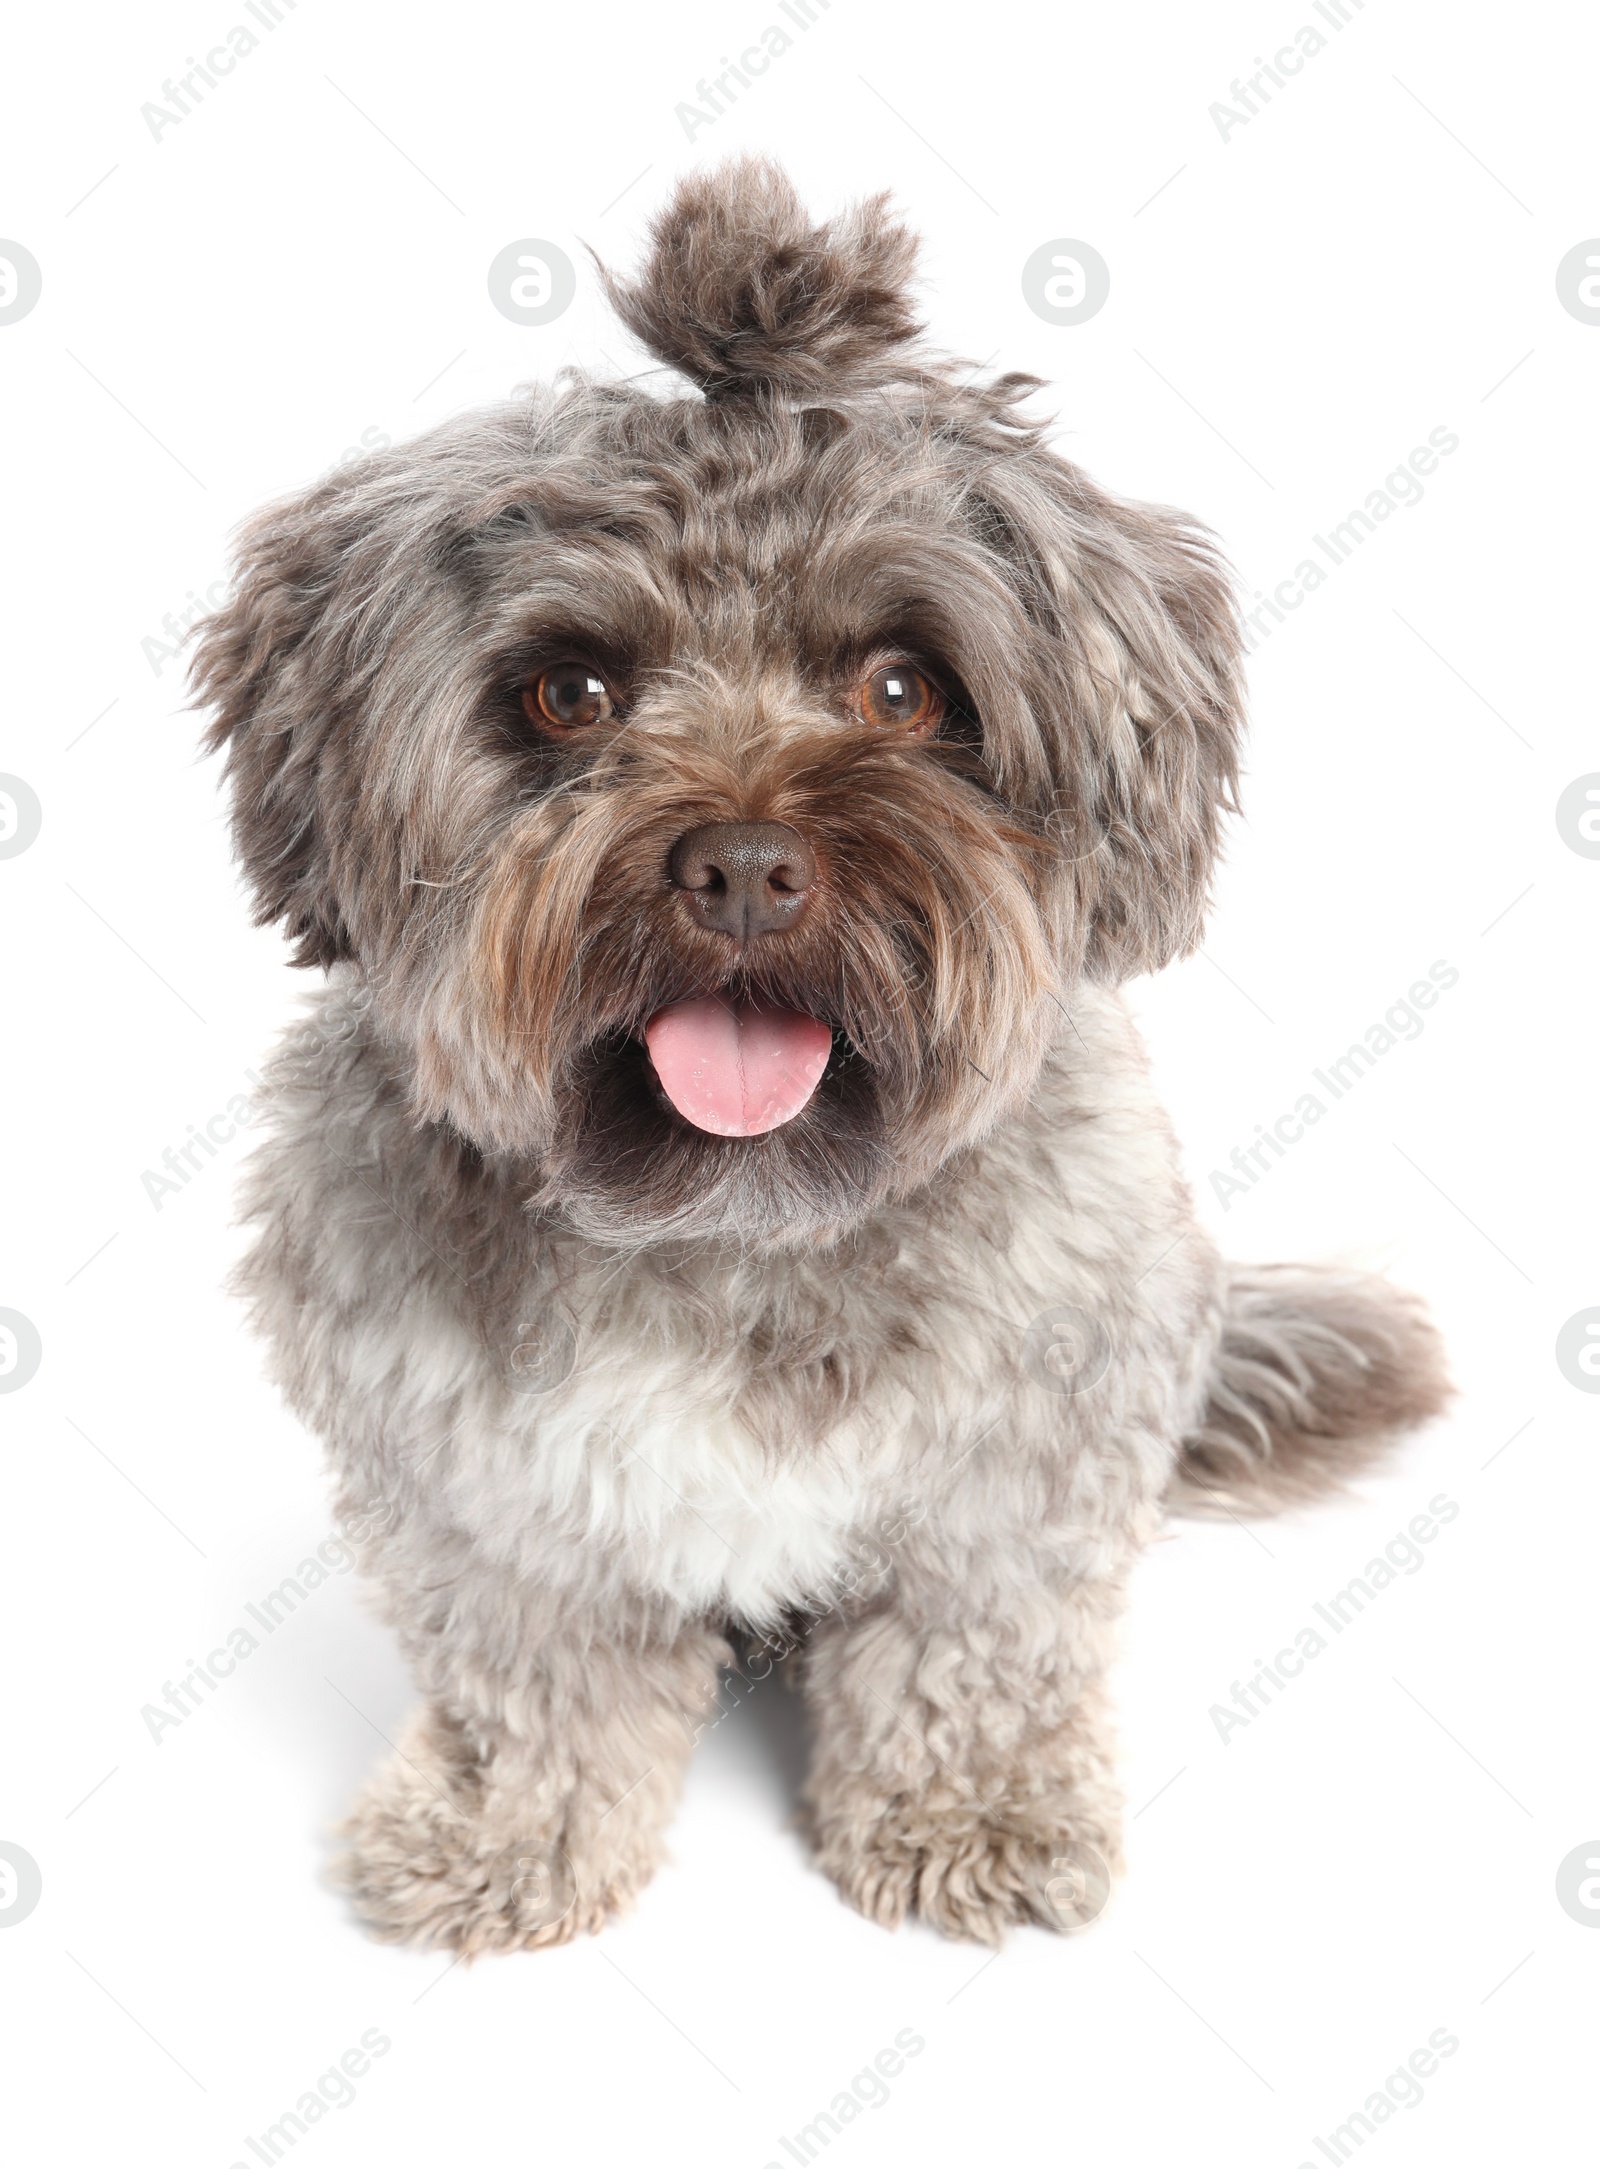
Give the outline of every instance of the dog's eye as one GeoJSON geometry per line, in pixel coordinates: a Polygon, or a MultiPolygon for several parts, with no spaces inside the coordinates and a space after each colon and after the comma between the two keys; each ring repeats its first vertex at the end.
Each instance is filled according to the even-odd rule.
{"type": "Polygon", "coordinates": [[[923,736],[937,725],[947,706],[943,695],[919,669],[909,663],[896,662],[877,668],[859,687],[855,702],[862,721],[923,736]]]}
{"type": "Polygon", "coordinates": [[[588,663],[570,659],[546,668],[521,691],[522,706],[529,719],[543,729],[566,732],[611,719],[615,707],[605,682],[588,663]]]}

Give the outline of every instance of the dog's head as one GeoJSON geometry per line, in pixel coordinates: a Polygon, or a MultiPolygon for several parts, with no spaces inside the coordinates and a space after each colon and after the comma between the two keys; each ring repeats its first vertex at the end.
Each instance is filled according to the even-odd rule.
{"type": "Polygon", "coordinates": [[[1226,579],[1202,532],[1175,514],[1114,501],[1052,453],[1017,408],[1037,380],[1010,376],[982,385],[923,350],[907,293],[916,245],[879,200],[817,229],[774,168],[748,161],[680,186],[637,283],[605,282],[623,319],[690,387],[567,381],[363,460],[254,518],[242,534],[232,599],[201,629],[195,682],[228,756],[236,840],[263,919],[282,919],[306,964],[352,960],[406,1065],[419,1118],[446,1121],[487,1152],[526,1158],[535,1200],[604,1241],[723,1236],[758,1248],[817,1240],[920,1182],[1027,1097],[1076,979],[1147,971],[1194,944],[1237,764],[1239,641],[1226,579]]]}

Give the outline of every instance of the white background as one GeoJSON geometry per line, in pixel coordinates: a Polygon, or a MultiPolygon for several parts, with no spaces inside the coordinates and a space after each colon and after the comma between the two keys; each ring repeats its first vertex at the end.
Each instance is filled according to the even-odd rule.
{"type": "Polygon", "coordinates": [[[1594,21],[1578,8],[1495,11],[1373,0],[1336,35],[1306,1],[933,13],[839,0],[733,109],[688,141],[674,106],[780,14],[775,0],[712,8],[379,7],[306,0],[188,117],[153,140],[139,107],[246,14],[241,0],[27,13],[9,33],[0,230],[41,262],[43,300],[0,334],[6,695],[0,765],[38,792],[43,833],[0,871],[10,1048],[1,1300],[38,1326],[44,1363],[0,1408],[5,1551],[3,1836],[40,1863],[42,1902],[0,1937],[0,2113],[17,2160],[227,2167],[370,2027],[393,2048],[294,2151],[310,2168],[445,2160],[764,2165],[905,2027],[927,2045],[826,2158],[887,2165],[984,2159],[1295,2168],[1439,2027],[1460,2047],[1361,2151],[1382,2164],[1587,2159],[1598,1933],[1556,1903],[1557,1864],[1600,1831],[1595,1715],[1595,1404],[1556,1368],[1558,1327],[1600,1297],[1592,1088],[1595,863],[1557,835],[1557,795],[1600,764],[1592,625],[1597,329],[1557,303],[1555,265],[1600,227],[1593,158],[1594,21]],[[888,184],[926,236],[927,307],[941,344],[1051,379],[1062,447],[1116,491],[1185,505],[1218,531],[1250,592],[1273,584],[1441,424],[1461,446],[1254,657],[1250,775],[1204,954],[1135,993],[1205,1214],[1234,1254],[1378,1263],[1429,1297],[1448,1337],[1460,1400],[1359,1502],[1257,1527],[1178,1527],[1139,1569],[1120,1679],[1132,1868],[1107,1917],[1076,1941],[1021,1932],[1000,1955],[865,1925],[810,1867],[790,1821],[800,1740],[776,1689],[728,1718],[698,1752],[666,1869],[628,1922],[564,1950],[463,1966],[369,1944],[321,1883],[331,1829],[410,1703],[400,1664],[348,1578],[329,1583],[184,1726],[153,1743],[139,1712],[328,1533],[319,1448],[279,1408],[222,1282],[238,1143],[156,1210],[141,1178],[240,1091],[301,990],[273,932],[251,932],[178,670],[141,647],[222,573],[231,525],[376,431],[392,438],[563,365],[640,366],[600,306],[582,242],[623,263],[677,171],[747,145],[777,152],[816,211],[888,184]],[[1272,1710],[1223,1743],[1208,1712],[1440,1491],[1459,1516],[1272,1710]],[[1438,958],[1460,973],[1426,1022],[1228,1212],[1208,1179],[1438,958]],[[581,266],[576,304],[547,329],[517,328],[489,307],[488,261],[522,236],[554,240],[581,266]],[[1060,236],[1089,240],[1112,267],[1108,306],[1077,329],[1044,324],[1021,299],[1023,260],[1060,236]],[[1328,47],[1225,142],[1207,108],[1307,23],[1328,47]]]}

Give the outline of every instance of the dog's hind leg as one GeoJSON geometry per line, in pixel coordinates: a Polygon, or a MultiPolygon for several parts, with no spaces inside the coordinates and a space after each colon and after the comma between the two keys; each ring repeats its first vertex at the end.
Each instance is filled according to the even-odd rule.
{"type": "Polygon", "coordinates": [[[1373,1276],[1300,1266],[1231,1267],[1225,1291],[1222,1331],[1201,1423],[1183,1443],[1169,1496],[1174,1511],[1189,1515],[1268,1513],[1336,1491],[1379,1458],[1395,1437],[1436,1415],[1451,1395],[1440,1338],[1418,1299],[1373,1276]]]}

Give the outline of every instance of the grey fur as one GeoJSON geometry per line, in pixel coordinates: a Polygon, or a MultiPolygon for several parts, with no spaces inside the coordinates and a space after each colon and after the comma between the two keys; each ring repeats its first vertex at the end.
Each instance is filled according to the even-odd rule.
{"type": "Polygon", "coordinates": [[[343,1876],[375,1932],[476,1951],[559,1940],[625,1904],[648,1877],[729,1628],[779,1638],[803,1618],[817,1750],[808,1796],[819,1858],[854,1904],[888,1923],[914,1908],[954,1934],[991,1939],[1012,1919],[1074,1925],[1060,1865],[1085,1849],[1114,1870],[1121,1848],[1102,1687],[1127,1570],[1172,1501],[1263,1505],[1325,1489],[1444,1390],[1423,1315],[1352,1281],[1230,1275],[1198,1227],[1116,983],[1197,941],[1241,731],[1238,625],[1210,540],[1179,515],[1119,504],[1054,455],[1017,407],[1030,379],[971,386],[914,343],[909,242],[880,202],[816,231],[771,169],[745,164],[683,186],[639,282],[614,289],[631,323],[715,396],[570,380],[373,458],[258,516],[242,534],[234,595],[202,631],[196,681],[228,758],[238,848],[257,901],[331,977],[269,1070],[272,1126],[246,1196],[258,1232],[242,1280],[291,1404],[327,1441],[348,1515],[426,1698],[413,1734],[358,1807],[343,1876]],[[725,986],[827,1015],[843,1050],[805,1113],[765,1138],[691,1132],[650,1092],[637,1035],[662,1002],[725,986]],[[740,955],[679,912],[664,865],[683,828],[727,817],[792,821],[815,842],[821,875],[802,923],[740,955]],[[581,648],[623,690],[623,720],[578,747],[524,729],[517,689],[544,660],[581,648]],[[953,688],[941,737],[901,743],[849,713],[850,674],[884,650],[924,658],[953,688]],[[1024,1359],[1031,1322],[1061,1304],[1092,1320],[1106,1365],[1072,1393],[1024,1359]],[[559,1916],[526,1898],[529,1857],[562,1858],[574,1895],[559,1916]]]}

